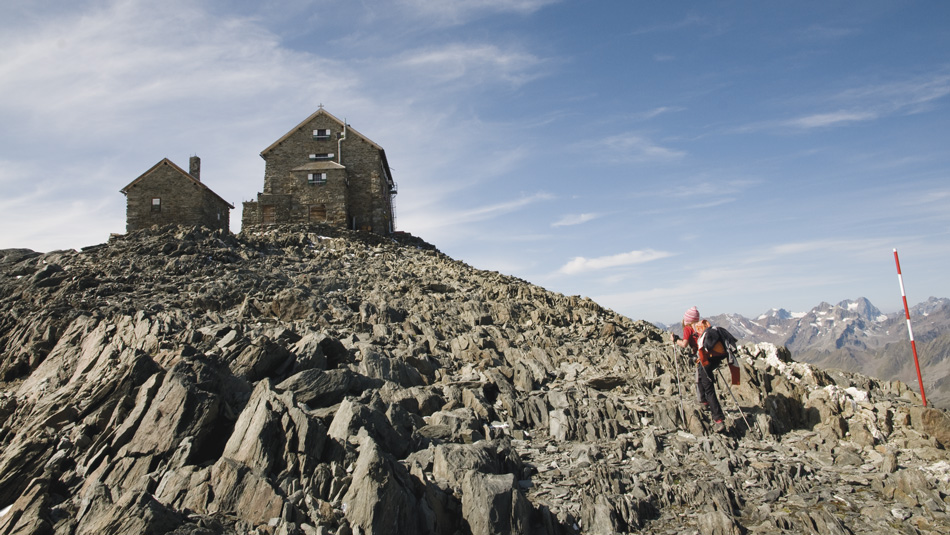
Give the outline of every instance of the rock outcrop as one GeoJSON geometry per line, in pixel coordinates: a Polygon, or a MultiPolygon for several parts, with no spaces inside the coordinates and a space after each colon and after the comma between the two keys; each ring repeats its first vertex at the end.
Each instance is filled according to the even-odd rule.
{"type": "Polygon", "coordinates": [[[950,533],[950,420],[943,411],[921,407],[919,397],[904,385],[794,362],[785,349],[766,344],[743,346],[742,384],[719,392],[730,419],[726,432],[716,434],[695,401],[694,370],[653,325],[622,317],[585,298],[555,294],[516,278],[470,268],[410,235],[388,238],[319,227],[293,227],[236,236],[202,229],[168,228],[138,231],[81,251],[0,250],[0,534],[172,533],[176,534],[529,533],[950,533]]]}

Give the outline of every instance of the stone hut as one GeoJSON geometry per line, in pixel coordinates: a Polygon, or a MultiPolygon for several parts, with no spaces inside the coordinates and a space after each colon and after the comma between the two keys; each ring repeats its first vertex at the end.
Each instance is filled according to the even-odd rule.
{"type": "Polygon", "coordinates": [[[200,160],[196,155],[190,158],[190,172],[186,172],[166,157],[121,190],[127,196],[127,232],[158,225],[162,226],[173,224],[189,226],[204,226],[208,228],[229,231],[230,210],[235,208],[200,181],[200,160]]]}
{"type": "Polygon", "coordinates": [[[396,188],[384,149],[321,107],[317,111],[260,153],[266,163],[263,192],[258,193],[257,200],[244,202],[242,228],[274,224],[319,222],[354,230],[365,230],[384,235],[392,233],[395,227],[393,204],[396,188]]]}

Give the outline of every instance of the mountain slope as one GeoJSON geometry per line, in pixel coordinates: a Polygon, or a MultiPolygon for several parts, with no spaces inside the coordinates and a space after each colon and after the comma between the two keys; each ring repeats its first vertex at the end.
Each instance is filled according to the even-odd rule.
{"type": "Polygon", "coordinates": [[[519,279],[474,269],[407,235],[391,239],[318,227],[293,227],[233,236],[201,229],[149,229],[79,252],[0,251],[0,534],[172,533],[177,534],[454,533],[882,533],[909,524],[919,533],[947,533],[946,496],[950,495],[950,424],[944,411],[926,409],[905,385],[793,362],[785,351],[768,344],[743,347],[742,384],[720,395],[729,414],[728,430],[718,435],[692,400],[694,369],[655,326],[618,315],[589,300],[552,293],[519,279]]]}

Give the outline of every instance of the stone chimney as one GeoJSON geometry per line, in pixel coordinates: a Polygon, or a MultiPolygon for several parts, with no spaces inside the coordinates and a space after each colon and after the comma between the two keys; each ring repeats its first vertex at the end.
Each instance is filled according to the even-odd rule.
{"type": "Polygon", "coordinates": [[[189,163],[189,172],[195,179],[200,181],[200,158],[197,156],[191,156],[189,163]]]}

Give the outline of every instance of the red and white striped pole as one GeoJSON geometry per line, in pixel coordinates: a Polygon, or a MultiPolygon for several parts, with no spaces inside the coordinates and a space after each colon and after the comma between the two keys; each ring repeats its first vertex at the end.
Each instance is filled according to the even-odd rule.
{"type": "Polygon", "coordinates": [[[899,283],[905,312],[909,338],[911,343],[919,386],[924,407],[926,407],[927,403],[918,360],[918,355],[911,325],[911,321],[901,271],[897,250],[894,248],[894,256],[896,264],[899,283]]]}

